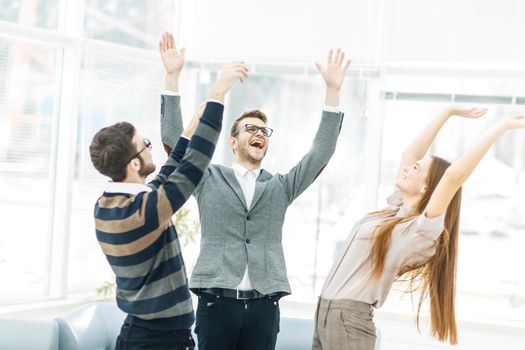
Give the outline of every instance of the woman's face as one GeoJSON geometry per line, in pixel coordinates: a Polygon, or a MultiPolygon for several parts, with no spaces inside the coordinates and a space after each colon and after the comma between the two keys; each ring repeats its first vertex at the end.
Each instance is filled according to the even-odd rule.
{"type": "Polygon", "coordinates": [[[426,190],[427,185],[427,178],[432,161],[432,157],[428,157],[421,160],[410,166],[404,168],[403,172],[397,180],[396,185],[400,190],[402,192],[408,195],[415,196],[424,194],[426,190]]]}

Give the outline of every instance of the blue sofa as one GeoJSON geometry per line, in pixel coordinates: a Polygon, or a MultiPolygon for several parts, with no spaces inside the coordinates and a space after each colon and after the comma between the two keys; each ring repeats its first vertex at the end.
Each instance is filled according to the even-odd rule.
{"type": "Polygon", "coordinates": [[[52,320],[36,320],[7,318],[0,318],[0,349],[19,350],[59,350],[59,345],[58,341],[59,329],[57,323],[52,320]]]}

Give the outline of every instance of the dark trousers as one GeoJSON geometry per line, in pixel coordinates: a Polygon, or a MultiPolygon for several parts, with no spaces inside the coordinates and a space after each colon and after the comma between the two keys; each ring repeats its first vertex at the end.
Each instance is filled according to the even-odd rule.
{"type": "Polygon", "coordinates": [[[232,298],[215,296],[205,293],[200,293],[196,315],[196,325],[195,332],[197,336],[199,350],[274,350],[279,330],[280,309],[277,296],[247,300],[239,300],[232,298]]]}
{"type": "Polygon", "coordinates": [[[193,350],[195,345],[194,341],[189,330],[172,331],[154,330],[133,325],[124,324],[116,341],[115,350],[163,349],[176,350],[193,350]]]}

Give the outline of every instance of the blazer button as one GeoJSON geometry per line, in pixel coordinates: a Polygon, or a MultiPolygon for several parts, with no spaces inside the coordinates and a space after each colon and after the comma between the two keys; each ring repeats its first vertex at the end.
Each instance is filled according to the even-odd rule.
{"type": "Polygon", "coordinates": [[[251,218],[250,215],[247,215],[246,218],[247,221],[250,221],[251,218]]]}
{"type": "Polygon", "coordinates": [[[250,239],[246,239],[246,243],[249,244],[250,243],[250,239]]]}

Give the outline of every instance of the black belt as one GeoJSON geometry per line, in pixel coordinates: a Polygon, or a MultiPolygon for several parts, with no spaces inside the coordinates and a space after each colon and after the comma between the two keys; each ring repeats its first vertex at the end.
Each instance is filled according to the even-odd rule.
{"type": "Polygon", "coordinates": [[[199,289],[199,293],[203,292],[212,295],[217,296],[237,299],[242,300],[256,299],[260,298],[277,296],[278,293],[264,294],[260,293],[255,290],[239,290],[219,288],[207,288],[205,289],[199,289]]]}

